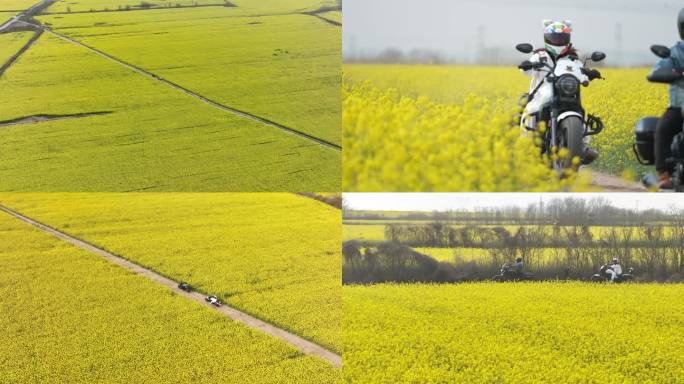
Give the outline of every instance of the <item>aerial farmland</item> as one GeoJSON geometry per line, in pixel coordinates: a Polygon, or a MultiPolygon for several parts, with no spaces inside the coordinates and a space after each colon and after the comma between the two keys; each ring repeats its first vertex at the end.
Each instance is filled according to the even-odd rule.
{"type": "Polygon", "coordinates": [[[10,193],[0,196],[0,326],[0,383],[54,382],[188,382],[257,383],[333,383],[341,381],[342,320],[340,232],[341,210],[307,196],[283,193],[139,193],[129,194],[99,193],[10,193]],[[205,298],[216,297],[218,306],[205,298]]]}
{"type": "Polygon", "coordinates": [[[19,191],[336,191],[340,184],[341,135],[340,131],[341,7],[335,1],[149,1],[46,1],[26,12],[34,4],[19,1],[3,2],[0,12],[0,90],[0,145],[0,189],[19,191]]]}

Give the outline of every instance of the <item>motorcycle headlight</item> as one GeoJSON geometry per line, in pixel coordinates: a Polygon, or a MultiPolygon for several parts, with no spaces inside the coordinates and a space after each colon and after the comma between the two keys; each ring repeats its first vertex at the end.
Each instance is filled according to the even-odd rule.
{"type": "Polygon", "coordinates": [[[559,91],[563,96],[570,97],[577,95],[579,91],[579,87],[580,83],[578,79],[571,75],[564,75],[559,78],[557,82],[557,86],[559,91]]]}

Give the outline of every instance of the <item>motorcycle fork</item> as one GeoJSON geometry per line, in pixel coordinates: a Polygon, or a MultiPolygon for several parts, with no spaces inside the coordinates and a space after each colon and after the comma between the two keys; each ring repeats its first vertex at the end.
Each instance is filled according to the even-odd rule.
{"type": "MultiPolygon", "coordinates": [[[[553,158],[554,152],[554,147],[556,152],[555,154],[557,155],[559,150],[560,150],[558,141],[557,122],[558,111],[556,108],[552,108],[551,111],[551,141],[549,151],[553,158]]],[[[559,169],[557,160],[553,160],[554,168],[559,169]]]]}

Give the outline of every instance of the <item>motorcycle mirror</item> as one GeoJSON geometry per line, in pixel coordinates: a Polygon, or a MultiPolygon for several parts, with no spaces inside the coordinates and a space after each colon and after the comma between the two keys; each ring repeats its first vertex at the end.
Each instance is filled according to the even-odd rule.
{"type": "Polygon", "coordinates": [[[599,62],[605,59],[606,57],[605,53],[597,51],[595,52],[593,52],[591,56],[591,60],[595,62],[599,62]]]}
{"type": "Polygon", "coordinates": [[[671,53],[670,49],[664,46],[660,45],[652,45],[650,48],[652,53],[661,58],[665,59],[670,57],[671,53]]]}
{"type": "Polygon", "coordinates": [[[519,52],[527,54],[531,53],[533,51],[533,47],[531,44],[527,43],[521,43],[516,45],[516,48],[519,52]]]}

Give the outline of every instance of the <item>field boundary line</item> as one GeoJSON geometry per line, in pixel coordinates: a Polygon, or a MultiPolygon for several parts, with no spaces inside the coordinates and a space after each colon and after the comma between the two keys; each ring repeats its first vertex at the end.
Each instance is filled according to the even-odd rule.
{"type": "Polygon", "coordinates": [[[196,291],[186,292],[178,288],[178,282],[174,281],[140,265],[118,256],[78,238],[72,236],[23,215],[1,204],[0,210],[42,231],[82,249],[102,257],[113,263],[167,287],[177,294],[200,303],[219,312],[233,320],[272,336],[281,340],[296,348],[305,354],[315,356],[326,361],[336,368],[341,368],[343,357],[321,346],[276,326],[256,318],[246,313],[224,304],[220,307],[215,307],[207,303],[204,295],[196,291]]]}
{"type": "Polygon", "coordinates": [[[228,106],[222,104],[199,94],[174,82],[170,81],[144,69],[119,59],[103,51],[97,49],[79,41],[40,25],[33,24],[37,27],[61,39],[89,50],[101,56],[128,68],[138,73],[156,80],[199,100],[216,108],[244,118],[256,121],[269,126],[317,143],[326,147],[337,151],[341,151],[341,146],[298,130],[286,126],[268,119],[228,106]]]}
{"type": "Polygon", "coordinates": [[[335,26],[342,27],[342,23],[341,23],[337,21],[333,20],[323,17],[316,13],[315,13],[304,12],[299,14],[305,15],[312,16],[317,18],[327,23],[335,26]]]}
{"type": "Polygon", "coordinates": [[[341,193],[339,199],[327,197],[317,193],[307,192],[296,192],[295,194],[311,199],[315,200],[337,209],[341,210],[342,206],[341,193]]]}
{"type": "Polygon", "coordinates": [[[0,67],[0,77],[4,76],[3,75],[23,54],[39,39],[43,32],[42,30],[37,30],[31,38],[13,55],[0,67]]]}

